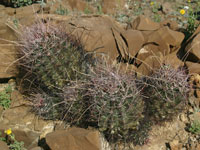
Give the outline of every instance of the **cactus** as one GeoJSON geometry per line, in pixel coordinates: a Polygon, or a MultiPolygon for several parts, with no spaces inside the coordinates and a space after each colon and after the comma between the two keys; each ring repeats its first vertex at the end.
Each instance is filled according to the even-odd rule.
{"type": "Polygon", "coordinates": [[[189,86],[187,81],[188,77],[184,71],[184,70],[179,69],[175,69],[167,65],[165,65],[153,73],[151,76],[147,77],[145,83],[146,85],[144,89],[146,97],[146,110],[154,121],[158,123],[164,121],[173,119],[174,116],[182,110],[183,110],[186,103],[187,95],[187,94],[189,90],[189,86]]]}
{"type": "Polygon", "coordinates": [[[20,50],[22,57],[20,64],[23,68],[27,70],[31,76],[35,76],[35,80],[33,81],[36,86],[39,86],[38,83],[42,84],[44,91],[44,87],[49,90],[58,89],[62,89],[71,80],[82,79],[84,76],[81,74],[87,74],[89,71],[89,66],[95,63],[92,55],[87,54],[84,48],[79,40],[69,33],[66,33],[63,29],[63,27],[59,27],[54,25],[50,23],[37,22],[37,23],[25,28],[20,38],[21,40],[22,47],[20,50]]]}
{"type": "Polygon", "coordinates": [[[135,78],[134,74],[123,74],[118,72],[117,69],[109,66],[99,66],[94,68],[93,72],[90,76],[89,86],[87,88],[87,106],[88,110],[87,115],[87,120],[88,124],[96,125],[100,131],[104,133],[107,139],[112,142],[119,141],[130,141],[135,139],[134,134],[139,131],[140,122],[142,121],[144,117],[143,114],[144,104],[141,97],[136,85],[135,78]]]}

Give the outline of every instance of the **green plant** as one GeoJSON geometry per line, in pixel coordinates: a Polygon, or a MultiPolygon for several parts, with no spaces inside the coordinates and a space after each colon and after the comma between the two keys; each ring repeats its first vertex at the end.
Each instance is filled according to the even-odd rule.
{"type": "Polygon", "coordinates": [[[136,144],[143,144],[147,137],[149,127],[146,131],[144,130],[140,130],[145,123],[141,124],[144,118],[143,113],[144,108],[144,104],[140,95],[140,91],[136,85],[136,79],[133,73],[127,74],[123,74],[119,72],[117,68],[112,67],[108,65],[101,65],[95,67],[89,77],[89,81],[88,81],[85,89],[87,89],[85,93],[84,102],[86,106],[87,110],[83,118],[90,126],[98,127],[100,131],[104,133],[105,137],[112,142],[133,142],[136,144]],[[140,139],[134,135],[136,134],[143,138],[140,139]],[[140,136],[144,133],[146,136],[140,136]]]}
{"type": "Polygon", "coordinates": [[[196,20],[198,16],[196,16],[198,15],[194,13],[193,9],[189,9],[189,14],[187,22],[188,26],[187,24],[186,32],[190,35],[187,36],[191,36],[197,28],[199,25],[200,24],[196,22],[198,21],[196,20]]]}
{"type": "Polygon", "coordinates": [[[11,5],[13,5],[15,7],[19,7],[27,5],[31,5],[32,4],[34,0],[11,0],[11,5]]]}
{"type": "Polygon", "coordinates": [[[84,10],[84,13],[87,14],[91,14],[91,10],[89,8],[88,3],[84,10]]]}
{"type": "Polygon", "coordinates": [[[12,90],[11,86],[9,86],[5,88],[4,91],[0,92],[0,104],[4,109],[8,109],[10,107],[11,101],[11,94],[12,90]]]}
{"type": "Polygon", "coordinates": [[[26,150],[26,148],[24,148],[24,143],[23,142],[19,142],[15,139],[15,135],[13,134],[11,129],[7,129],[9,130],[5,130],[6,136],[7,137],[3,138],[3,141],[5,141],[9,147],[9,149],[14,150],[26,150]]]}
{"type": "Polygon", "coordinates": [[[195,12],[196,9],[197,11],[200,6],[197,2],[194,1],[195,5],[197,6],[193,7],[195,6],[192,6],[191,2],[187,2],[189,3],[188,6],[186,6],[180,10],[180,14],[185,17],[186,20],[182,23],[182,26],[186,25],[185,34],[185,41],[193,34],[199,25],[198,20],[197,22],[198,14],[199,13],[195,12]]]}
{"type": "Polygon", "coordinates": [[[161,22],[161,16],[158,14],[154,14],[153,16],[153,20],[156,22],[161,22]]]}
{"type": "Polygon", "coordinates": [[[1,137],[2,135],[1,131],[0,134],[0,141],[2,141],[6,142],[6,138],[5,137],[1,137]]]}
{"type": "Polygon", "coordinates": [[[185,70],[175,69],[167,65],[164,65],[159,69],[154,72],[151,76],[143,78],[147,81],[143,81],[146,85],[144,89],[144,93],[146,97],[145,99],[146,105],[146,111],[150,117],[155,121],[153,122],[159,123],[166,120],[170,120],[178,113],[182,110],[183,110],[186,103],[187,95],[189,91],[189,86],[187,81],[188,77],[184,71],[185,70]]]}
{"type": "Polygon", "coordinates": [[[191,127],[190,125],[189,131],[193,134],[200,134],[200,122],[196,120],[197,121],[192,122],[191,127]]]}
{"type": "Polygon", "coordinates": [[[61,4],[58,9],[57,7],[56,13],[60,15],[65,15],[69,14],[69,12],[67,8],[63,8],[61,4]]]}
{"type": "Polygon", "coordinates": [[[98,14],[101,14],[99,15],[103,14],[102,10],[102,7],[99,3],[97,6],[98,14]]]}
{"type": "Polygon", "coordinates": [[[13,19],[13,24],[14,24],[17,29],[19,25],[19,20],[16,18],[13,19]]]}
{"type": "Polygon", "coordinates": [[[37,86],[35,87],[40,88],[45,91],[50,90],[61,90],[71,80],[83,79],[84,78],[83,74],[87,74],[89,71],[89,66],[94,65],[94,60],[92,54],[88,54],[85,50],[79,39],[63,30],[65,28],[62,26],[56,26],[50,23],[45,23],[39,22],[29,27],[25,28],[20,39],[23,46],[21,49],[21,55],[23,59],[21,59],[20,66],[27,71],[27,75],[25,79],[30,78],[27,80],[31,81],[32,87],[37,86]]]}

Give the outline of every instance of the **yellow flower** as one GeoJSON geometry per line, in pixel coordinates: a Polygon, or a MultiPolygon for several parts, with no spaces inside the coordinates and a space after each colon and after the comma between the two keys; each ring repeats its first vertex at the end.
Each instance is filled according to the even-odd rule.
{"type": "Polygon", "coordinates": [[[185,10],[183,9],[181,9],[180,12],[180,14],[184,15],[185,14],[185,10]]]}
{"type": "Polygon", "coordinates": [[[154,4],[154,2],[152,0],[150,4],[152,7],[154,4]]]}
{"type": "Polygon", "coordinates": [[[13,132],[12,131],[10,127],[9,129],[5,130],[5,132],[8,136],[9,135],[13,132]]]}
{"type": "Polygon", "coordinates": [[[189,3],[191,3],[191,0],[186,1],[189,3]]]}

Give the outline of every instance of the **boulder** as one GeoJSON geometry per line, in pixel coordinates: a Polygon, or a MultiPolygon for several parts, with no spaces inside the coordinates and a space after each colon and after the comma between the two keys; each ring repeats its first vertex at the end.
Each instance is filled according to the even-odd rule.
{"type": "Polygon", "coordinates": [[[199,63],[195,63],[187,61],[185,63],[188,69],[190,75],[191,74],[200,74],[200,64],[199,63]]]}
{"type": "Polygon", "coordinates": [[[126,42],[128,49],[128,53],[129,57],[135,57],[135,56],[142,47],[145,42],[144,36],[143,35],[141,31],[129,29],[121,33],[121,37],[122,35],[123,37],[126,42]]]}
{"type": "Polygon", "coordinates": [[[185,52],[187,56],[186,60],[189,61],[196,63],[199,63],[200,61],[200,34],[196,34],[192,40],[188,43],[185,49],[185,52]]]}
{"type": "Polygon", "coordinates": [[[9,148],[6,143],[0,140],[0,146],[1,150],[9,150],[9,148]]]}
{"type": "Polygon", "coordinates": [[[66,150],[66,148],[70,150],[101,150],[101,146],[100,135],[98,131],[95,131],[78,128],[77,128],[74,127],[67,130],[58,130],[54,132],[50,133],[46,135],[46,142],[50,149],[55,150],[66,150]]]}
{"type": "Polygon", "coordinates": [[[163,56],[162,53],[158,52],[160,53],[156,53],[155,55],[151,55],[145,59],[142,63],[138,68],[137,70],[138,76],[147,76],[151,74],[152,74],[155,69],[159,69],[162,64],[163,60],[163,56]]]}
{"type": "Polygon", "coordinates": [[[175,52],[169,54],[165,56],[164,55],[163,62],[164,64],[172,66],[174,69],[177,69],[184,66],[184,62],[179,59],[176,54],[177,54],[176,50],[175,52]]]}
{"type": "Polygon", "coordinates": [[[154,23],[156,22],[151,21],[151,19],[146,17],[142,15],[138,17],[130,24],[130,27],[135,30],[146,31],[154,31],[159,29],[160,28],[160,24],[158,23],[154,23]]]}
{"type": "Polygon", "coordinates": [[[149,35],[149,38],[147,42],[150,43],[157,43],[155,44],[159,45],[159,50],[164,56],[169,54],[170,53],[171,53],[179,49],[184,38],[184,34],[180,32],[174,31],[169,29],[169,27],[165,26],[166,27],[162,27],[158,30],[149,35]]]}
{"type": "Polygon", "coordinates": [[[4,132],[6,130],[10,128],[11,128],[12,132],[15,136],[15,139],[19,142],[24,142],[24,147],[28,149],[32,148],[37,146],[37,141],[38,143],[40,133],[38,133],[27,128],[23,126],[18,126],[16,125],[14,126],[2,123],[1,121],[0,123],[0,132],[2,133],[2,137],[5,137],[6,136],[4,132]]]}
{"type": "Polygon", "coordinates": [[[161,27],[168,26],[169,28],[170,29],[176,31],[179,29],[178,24],[176,21],[168,19],[165,20],[164,19],[161,23],[160,21],[160,25],[161,27]]]}
{"type": "Polygon", "coordinates": [[[115,66],[117,66],[119,71],[123,73],[133,73],[137,72],[137,67],[131,64],[125,63],[120,63],[115,66]]]}
{"type": "Polygon", "coordinates": [[[0,61],[0,78],[6,78],[17,77],[15,76],[19,73],[18,72],[15,61],[16,61],[18,53],[18,52],[15,46],[13,41],[17,41],[15,40],[17,39],[15,34],[14,31],[5,24],[6,20],[7,19],[3,17],[1,18],[0,16],[0,61]]]}
{"type": "Polygon", "coordinates": [[[100,54],[100,56],[104,55],[109,57],[109,61],[111,62],[116,61],[117,57],[121,56],[124,59],[128,57],[128,49],[126,43],[126,42],[121,35],[121,33],[125,31],[121,26],[110,17],[106,16],[88,16],[74,17],[69,19],[69,17],[65,16],[60,17],[59,15],[48,15],[44,16],[45,15],[42,16],[50,19],[57,24],[62,22],[65,26],[65,30],[70,34],[72,34],[79,38],[83,44],[86,51],[95,53],[98,57],[100,54]]]}
{"type": "Polygon", "coordinates": [[[156,55],[159,51],[159,46],[152,43],[148,44],[147,44],[142,47],[138,52],[136,57],[135,60],[136,65],[139,65],[144,62],[145,59],[152,55],[156,55]]]}

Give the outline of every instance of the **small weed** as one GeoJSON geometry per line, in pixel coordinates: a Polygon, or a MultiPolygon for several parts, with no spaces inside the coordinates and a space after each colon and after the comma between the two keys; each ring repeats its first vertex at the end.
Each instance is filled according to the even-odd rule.
{"type": "Polygon", "coordinates": [[[200,121],[194,121],[191,125],[189,129],[189,131],[193,134],[200,134],[200,121]]]}
{"type": "Polygon", "coordinates": [[[84,13],[87,14],[91,14],[91,12],[88,6],[89,5],[87,5],[84,10],[84,13]]]}
{"type": "Polygon", "coordinates": [[[11,98],[10,100],[11,96],[12,95],[10,95],[12,91],[12,90],[11,86],[7,86],[9,87],[6,87],[4,91],[0,92],[0,104],[4,109],[8,109],[9,108],[11,103],[11,98]]]}
{"type": "Polygon", "coordinates": [[[68,9],[67,8],[63,8],[61,4],[58,9],[57,7],[56,14],[63,15],[68,15],[69,13],[68,9]]]}
{"type": "Polygon", "coordinates": [[[19,20],[16,18],[13,19],[13,24],[14,24],[17,29],[19,25],[19,20]]]}
{"type": "Polygon", "coordinates": [[[103,14],[102,10],[102,6],[99,4],[98,3],[97,8],[98,12],[96,12],[100,15],[103,14]]]}
{"type": "MultiPolygon", "coordinates": [[[[0,140],[6,142],[7,146],[8,144],[9,149],[14,150],[26,150],[26,148],[24,148],[24,142],[19,142],[15,139],[15,135],[13,134],[11,129],[6,129],[8,130],[5,130],[6,137],[0,137],[0,140]]],[[[1,133],[0,131],[0,136],[2,136],[1,133]]]]}
{"type": "Polygon", "coordinates": [[[153,19],[155,22],[161,22],[161,16],[158,14],[154,14],[153,19]]]}

